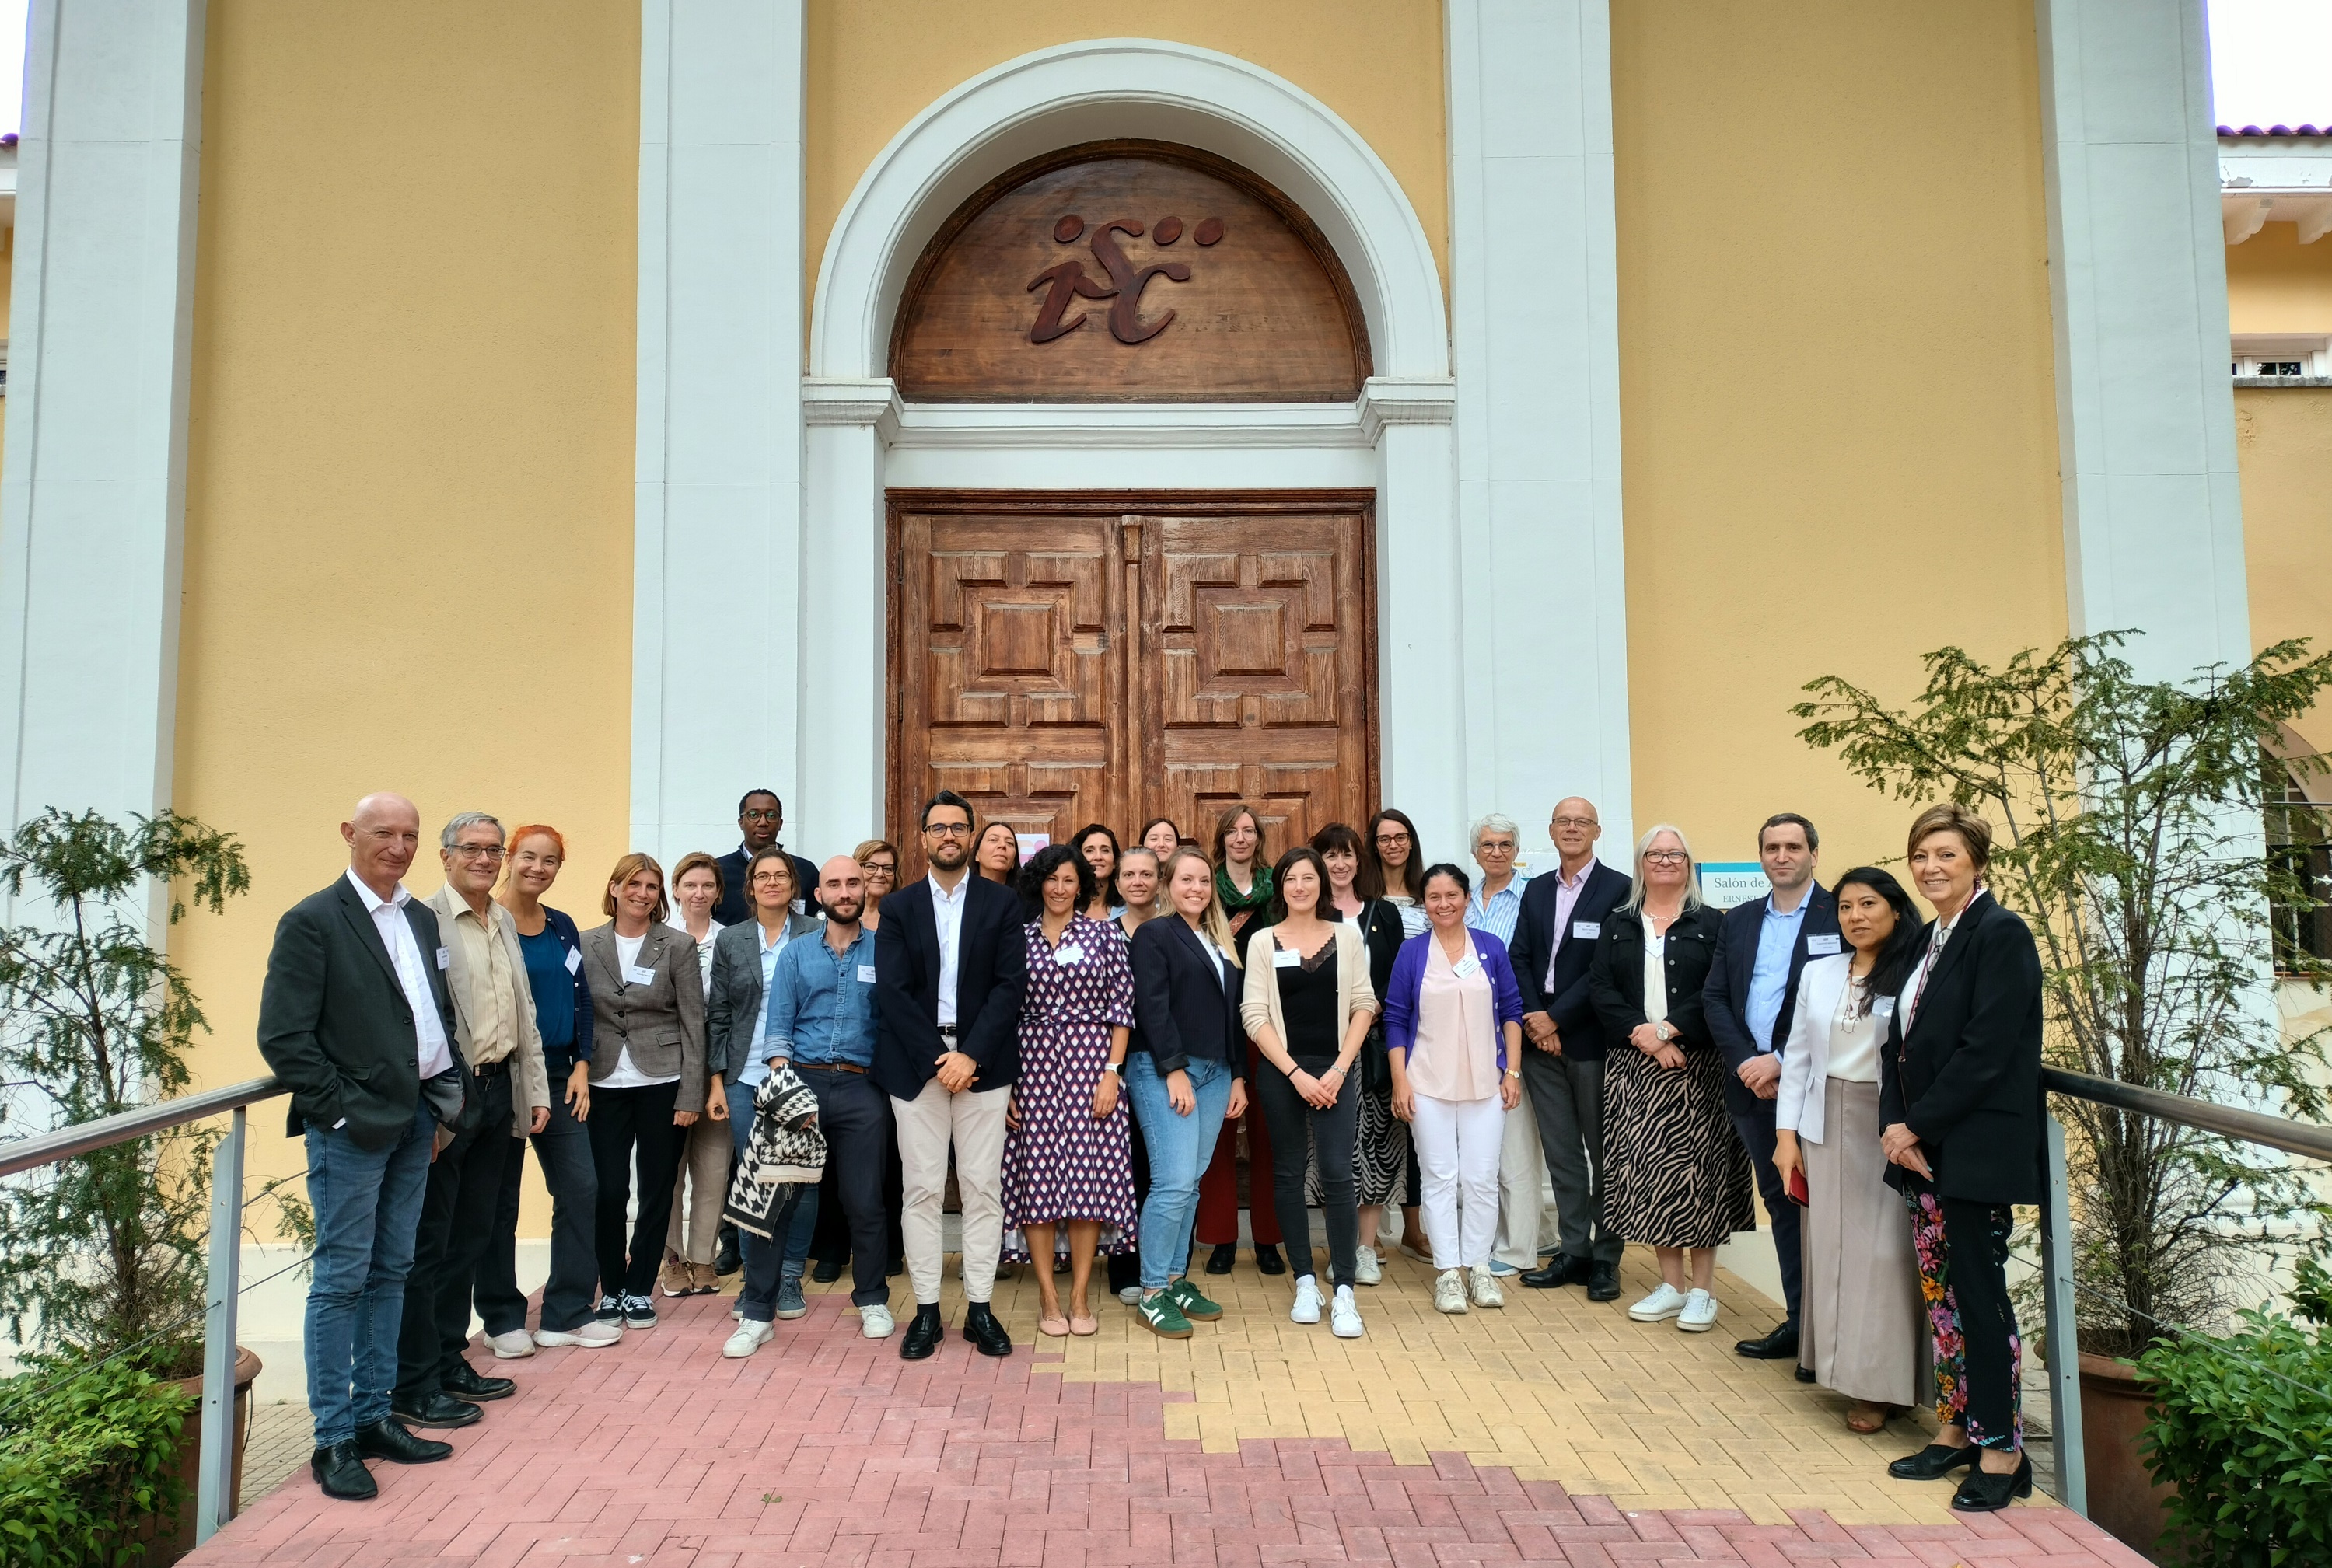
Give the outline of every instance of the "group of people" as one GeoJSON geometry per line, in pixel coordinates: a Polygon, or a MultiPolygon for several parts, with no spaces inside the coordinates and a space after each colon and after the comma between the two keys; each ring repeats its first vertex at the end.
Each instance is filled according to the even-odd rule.
{"type": "Polygon", "coordinates": [[[1523,878],[1516,825],[1492,814],[1472,830],[1474,870],[1425,859],[1413,822],[1393,809],[1268,854],[1269,821],[1246,803],[1222,812],[1207,845],[1160,819],[1128,844],[1097,823],[1022,860],[1018,833],[941,791],[914,823],[924,876],[902,886],[899,847],[876,840],[814,867],[779,846],[782,805],[759,790],[741,801],[738,851],[683,857],[672,880],[644,853],[616,862],[591,931],[542,902],[565,859],[557,832],[464,813],[440,834],[445,888],[422,903],[401,886],[420,835],[410,802],[369,796],[344,827],[351,870],[283,917],[262,1004],[261,1041],[307,1141],[318,1242],[306,1335],[319,1482],[334,1497],[371,1496],[366,1457],[419,1463],[451,1451],[410,1430],[466,1425],[514,1387],[464,1359],[473,1302],[497,1357],[611,1345],[657,1322],[655,1296],[703,1293],[742,1267],[727,1356],[749,1356],[806,1308],[804,1270],[848,1268],[863,1334],[894,1335],[889,1274],[904,1269],[914,1303],[899,1350],[920,1360],[941,1346],[942,1202],[951,1168],[961,1202],[961,1336],[989,1356],[1013,1348],[989,1302],[1000,1270],[1029,1270],[1046,1336],[1094,1335],[1095,1274],[1158,1335],[1180,1339],[1224,1314],[1192,1276],[1237,1267],[1238,1148],[1253,1174],[1249,1243],[1259,1271],[1290,1278],[1290,1319],[1363,1335],[1359,1289],[1381,1282],[1387,1240],[1433,1267],[1435,1306],[1450,1314],[1504,1306],[1504,1279],[1615,1301],[1625,1243],[1652,1248],[1660,1281],[1627,1316],[1701,1333],[1716,1325],[1715,1249],[1756,1223],[1754,1186],[1772,1221],[1788,1316],[1736,1349],[1849,1395],[1848,1424],[1873,1432],[1935,1378],[1942,1435],[1893,1473],[1931,1478],[1970,1468],[1954,1506],[1996,1508],[2031,1487],[2018,1415],[2019,1339],[2002,1275],[2012,1203],[2038,1201],[2040,966],[2027,927],[1982,891],[1990,830],[1961,807],[1933,807],[1912,826],[1907,861],[1933,922],[1888,871],[1862,866],[1821,887],[1813,823],[1782,813],[1759,833],[1769,895],[1724,912],[1704,904],[1689,842],[1666,823],[1640,837],[1629,875],[1599,861],[1596,808],[1573,797],[1553,809],[1553,866],[1523,878]],[[513,1265],[519,1169],[530,1140],[554,1203],[550,1276],[530,1335],[513,1265]],[[1540,1246],[1548,1189],[1555,1239],[1540,1246]]]}

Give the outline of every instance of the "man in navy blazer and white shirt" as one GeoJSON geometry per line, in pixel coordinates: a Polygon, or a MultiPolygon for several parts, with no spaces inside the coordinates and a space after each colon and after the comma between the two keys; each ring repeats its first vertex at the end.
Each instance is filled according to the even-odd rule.
{"type": "Polygon", "coordinates": [[[1783,813],[1769,818],[1760,830],[1759,856],[1772,889],[1767,897],[1727,910],[1702,994],[1707,1024],[1730,1069],[1725,1083],[1729,1117],[1746,1149],[1773,1230],[1788,1314],[1783,1324],[1762,1338],[1736,1343],[1737,1353],[1754,1359],[1794,1359],[1798,1354],[1802,1268],[1800,1217],[1773,1164],[1781,1053],[1789,1037],[1801,974],[1807,959],[1842,952],[1834,897],[1813,879],[1820,841],[1815,827],[1801,814],[1783,813]]]}
{"type": "Polygon", "coordinates": [[[942,1335],[939,1301],[942,1259],[941,1204],[951,1145],[962,1206],[961,1275],[967,1301],[963,1334],[983,1354],[1008,1355],[1012,1342],[989,1306],[1002,1240],[1001,1166],[1027,964],[1022,902],[1011,889],[970,872],[974,820],[970,804],[953,792],[942,791],[925,804],[920,832],[929,875],[884,898],[875,941],[877,1034],[872,1079],[891,1099],[903,1174],[904,1255],[918,1309],[900,1345],[903,1359],[932,1355],[942,1335]]]}
{"type": "Polygon", "coordinates": [[[1603,918],[1628,898],[1630,877],[1596,860],[1593,849],[1602,832],[1595,807],[1582,797],[1568,797],[1554,806],[1548,833],[1559,854],[1558,868],[1527,881],[1508,955],[1523,1001],[1526,1050],[1521,1066],[1556,1202],[1561,1250],[1550,1262],[1520,1277],[1527,1288],[1584,1284],[1591,1300],[1615,1299],[1620,1292],[1616,1272],[1624,1243],[1602,1226],[1602,1088],[1605,1051],[1601,1031],[1587,996],[1586,977],[1603,918]]]}

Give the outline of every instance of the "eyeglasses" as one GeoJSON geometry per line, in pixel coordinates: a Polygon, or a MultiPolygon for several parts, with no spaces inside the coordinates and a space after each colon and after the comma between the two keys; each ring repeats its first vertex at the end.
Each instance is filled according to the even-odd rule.
{"type": "Polygon", "coordinates": [[[751,809],[741,813],[741,820],[750,821],[782,822],[782,813],[780,810],[766,809],[751,809]]]}
{"type": "Polygon", "coordinates": [[[504,859],[505,848],[499,846],[483,846],[454,845],[451,852],[457,858],[474,861],[497,862],[504,859]]]}
{"type": "Polygon", "coordinates": [[[1517,850],[1514,840],[1494,838],[1482,840],[1477,847],[1477,852],[1512,854],[1517,850]]]}
{"type": "Polygon", "coordinates": [[[922,831],[925,836],[941,838],[968,838],[972,831],[969,823],[932,823],[924,825],[922,831]]]}
{"type": "Polygon", "coordinates": [[[1592,818],[1567,817],[1559,817],[1553,818],[1551,825],[1557,829],[1591,829],[1600,825],[1597,820],[1592,818]]]}
{"type": "Polygon", "coordinates": [[[1687,861],[1690,857],[1687,852],[1680,851],[1647,851],[1644,856],[1645,861],[1668,863],[1687,861]]]}
{"type": "Polygon", "coordinates": [[[1406,833],[1379,834],[1374,841],[1381,847],[1397,847],[1410,842],[1410,835],[1406,833]]]}

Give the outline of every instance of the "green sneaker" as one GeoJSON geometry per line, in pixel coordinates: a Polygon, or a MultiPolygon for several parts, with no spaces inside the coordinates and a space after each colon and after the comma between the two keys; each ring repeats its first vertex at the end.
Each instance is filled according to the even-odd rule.
{"type": "Polygon", "coordinates": [[[1223,1308],[1217,1303],[1204,1296],[1186,1275],[1171,1282],[1163,1294],[1172,1297],[1184,1316],[1194,1321],[1210,1321],[1222,1316],[1223,1308]]]}
{"type": "Polygon", "coordinates": [[[1170,1289],[1144,1297],[1136,1307],[1138,1314],[1153,1333],[1161,1337],[1179,1339],[1190,1338],[1193,1332],[1191,1325],[1176,1302],[1173,1292],[1170,1289]]]}

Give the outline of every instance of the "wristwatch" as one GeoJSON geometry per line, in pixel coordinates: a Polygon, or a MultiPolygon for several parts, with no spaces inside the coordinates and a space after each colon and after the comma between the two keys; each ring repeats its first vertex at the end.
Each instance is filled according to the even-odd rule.
{"type": "Polygon", "coordinates": [[[1511,1067],[1505,1069],[1504,1077],[1510,1079],[1519,1079],[1522,1076],[1518,1067],[1511,1067]]]}
{"type": "Polygon", "coordinates": [[[1667,1022],[1661,1021],[1654,1024],[1657,1038],[1663,1043],[1668,1042],[1674,1038],[1676,1031],[1667,1022]]]}
{"type": "Polygon", "coordinates": [[[1109,1061],[1104,1063],[1104,1070],[1118,1076],[1122,1081],[1123,1074],[1123,1063],[1120,1061],[1109,1061]]]}

